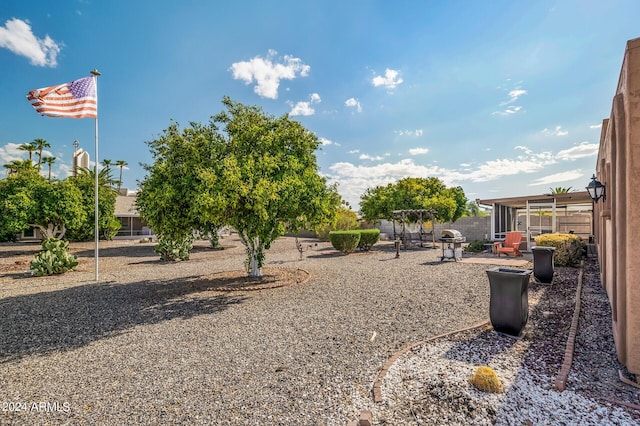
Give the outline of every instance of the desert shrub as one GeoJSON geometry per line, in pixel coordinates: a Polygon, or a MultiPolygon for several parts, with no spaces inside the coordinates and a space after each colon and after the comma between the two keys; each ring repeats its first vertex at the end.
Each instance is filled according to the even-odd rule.
{"type": "Polygon", "coordinates": [[[501,381],[493,369],[487,366],[479,366],[469,380],[469,382],[477,388],[481,390],[486,392],[499,393],[504,393],[503,385],[501,381]]]}
{"type": "Polygon", "coordinates": [[[486,244],[490,244],[491,243],[488,239],[484,239],[482,240],[474,240],[464,249],[466,250],[464,251],[477,253],[485,251],[485,249],[484,245],[486,244]]]}
{"type": "Polygon", "coordinates": [[[332,231],[328,234],[332,245],[335,249],[343,253],[347,254],[353,252],[357,247],[360,241],[361,236],[360,231],[356,230],[351,231],[332,231]]]}
{"type": "Polygon", "coordinates": [[[154,251],[160,255],[161,260],[169,261],[184,260],[189,260],[189,253],[192,248],[194,240],[193,236],[189,235],[182,238],[178,238],[158,237],[158,244],[154,247],[154,251]]]}
{"type": "Polygon", "coordinates": [[[357,248],[363,251],[369,251],[374,244],[377,243],[380,237],[380,229],[365,229],[363,230],[359,230],[360,236],[360,240],[357,246],[357,248]]]}
{"type": "Polygon", "coordinates": [[[575,266],[579,264],[583,256],[585,244],[580,237],[574,234],[557,234],[543,234],[536,237],[535,239],[537,246],[555,247],[554,256],[554,264],[557,266],[575,266]]]}
{"type": "Polygon", "coordinates": [[[73,269],[78,265],[77,257],[68,252],[69,243],[53,238],[42,241],[42,251],[38,252],[30,263],[30,267],[34,274],[38,276],[50,275],[63,273],[73,269]]]}

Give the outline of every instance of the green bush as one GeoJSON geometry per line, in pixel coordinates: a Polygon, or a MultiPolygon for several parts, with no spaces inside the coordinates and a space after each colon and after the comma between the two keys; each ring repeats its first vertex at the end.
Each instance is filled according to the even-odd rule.
{"type": "Polygon", "coordinates": [[[473,240],[465,249],[465,251],[470,252],[477,253],[485,251],[487,249],[483,246],[486,244],[490,244],[491,243],[488,239],[484,239],[482,240],[473,240]]]}
{"type": "Polygon", "coordinates": [[[554,256],[554,264],[557,266],[577,266],[580,262],[583,256],[585,244],[580,237],[574,234],[557,234],[544,234],[540,235],[535,238],[536,244],[539,246],[555,247],[554,256]]]}
{"type": "Polygon", "coordinates": [[[363,251],[369,251],[374,244],[377,243],[380,237],[380,229],[365,229],[363,230],[359,230],[360,234],[360,240],[357,246],[357,248],[363,251]]]}
{"type": "Polygon", "coordinates": [[[360,241],[361,236],[360,231],[356,230],[351,231],[332,231],[328,234],[332,245],[335,249],[343,253],[347,254],[353,252],[357,247],[360,241]]]}
{"type": "Polygon", "coordinates": [[[34,275],[39,276],[58,274],[66,272],[73,269],[78,265],[77,256],[69,254],[68,249],[70,243],[53,238],[42,241],[42,251],[36,254],[34,258],[30,263],[30,267],[34,275]]]}
{"type": "Polygon", "coordinates": [[[189,260],[190,251],[192,248],[194,240],[193,236],[188,236],[181,238],[171,238],[158,236],[158,244],[154,247],[154,251],[160,255],[161,260],[169,261],[184,260],[189,260]]]}

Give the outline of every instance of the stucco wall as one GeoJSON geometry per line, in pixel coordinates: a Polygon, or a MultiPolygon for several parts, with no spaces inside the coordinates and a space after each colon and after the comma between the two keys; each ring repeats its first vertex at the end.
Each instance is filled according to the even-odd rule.
{"type": "Polygon", "coordinates": [[[596,203],[594,212],[596,241],[601,269],[601,278],[608,294],[612,309],[613,333],[619,360],[633,373],[640,374],[640,279],[640,259],[635,250],[640,240],[640,193],[637,189],[640,185],[640,38],[627,42],[618,85],[613,99],[610,117],[603,121],[596,171],[597,179],[606,185],[606,200],[596,203]]]}
{"type": "MultiPolygon", "coordinates": [[[[457,230],[465,237],[467,242],[489,238],[491,230],[490,224],[491,216],[483,217],[463,217],[454,222],[440,223],[436,223],[435,227],[435,233],[436,241],[440,237],[442,229],[453,229],[457,230]]],[[[389,238],[393,238],[393,227],[392,222],[384,220],[376,225],[381,231],[389,236],[389,238]]],[[[417,233],[420,230],[418,225],[413,224],[409,228],[409,232],[417,233]]],[[[396,222],[396,230],[400,233],[401,227],[396,222]]]]}

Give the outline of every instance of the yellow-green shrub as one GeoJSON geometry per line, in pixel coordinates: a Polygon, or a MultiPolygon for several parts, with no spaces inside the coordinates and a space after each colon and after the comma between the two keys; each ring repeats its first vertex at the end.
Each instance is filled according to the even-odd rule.
{"type": "Polygon", "coordinates": [[[487,392],[498,393],[504,393],[503,385],[501,381],[493,369],[487,366],[479,366],[469,380],[470,383],[480,390],[487,392]]]}
{"type": "Polygon", "coordinates": [[[540,235],[535,238],[536,245],[540,246],[553,247],[555,248],[554,255],[554,264],[557,266],[575,266],[579,264],[583,256],[585,244],[578,235],[572,234],[562,234],[556,233],[554,234],[544,234],[540,235]]]}
{"type": "Polygon", "coordinates": [[[357,247],[361,237],[360,235],[360,231],[356,230],[351,231],[332,231],[328,234],[332,245],[335,249],[345,254],[353,252],[357,247]]]}
{"type": "Polygon", "coordinates": [[[365,229],[363,230],[357,230],[360,234],[360,240],[358,244],[357,248],[363,251],[369,251],[374,244],[379,241],[380,233],[380,229],[365,229]]]}

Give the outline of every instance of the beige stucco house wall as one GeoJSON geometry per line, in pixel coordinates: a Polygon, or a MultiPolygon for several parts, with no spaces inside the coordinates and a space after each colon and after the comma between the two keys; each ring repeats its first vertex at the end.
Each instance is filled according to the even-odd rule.
{"type": "Polygon", "coordinates": [[[610,118],[603,121],[595,176],[606,186],[606,200],[600,200],[594,205],[595,231],[602,281],[608,294],[612,309],[613,334],[619,359],[631,373],[640,374],[640,257],[639,253],[640,241],[640,38],[627,42],[618,84],[613,100],[610,118]]]}

